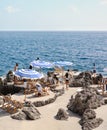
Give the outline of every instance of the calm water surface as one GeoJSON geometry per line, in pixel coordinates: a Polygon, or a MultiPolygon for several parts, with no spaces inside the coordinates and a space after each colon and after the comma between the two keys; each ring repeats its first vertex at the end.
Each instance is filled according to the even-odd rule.
{"type": "Polygon", "coordinates": [[[2,75],[6,74],[9,70],[13,70],[13,68],[16,62],[19,63],[19,68],[28,68],[30,62],[38,57],[42,60],[51,61],[60,61],[58,60],[64,61],[68,61],[73,62],[73,66],[70,68],[75,69],[77,69],[81,71],[88,70],[92,70],[93,68],[93,63],[96,63],[96,67],[97,71],[106,74],[107,72],[103,72],[103,69],[107,67],[107,32],[82,32],[79,31],[75,32],[0,32],[0,75],[2,75]]]}

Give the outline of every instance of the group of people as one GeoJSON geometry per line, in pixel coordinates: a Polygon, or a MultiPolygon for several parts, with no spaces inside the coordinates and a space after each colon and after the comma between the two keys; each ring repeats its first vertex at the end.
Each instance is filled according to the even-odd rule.
{"type": "Polygon", "coordinates": [[[73,76],[70,70],[68,69],[64,75],[62,74],[60,75],[56,73],[48,74],[47,75],[47,82],[48,82],[53,85],[57,85],[55,86],[59,85],[59,83],[65,84],[66,85],[66,89],[70,88],[69,87],[70,81],[73,76]]]}
{"type": "MultiPolygon", "coordinates": [[[[50,83],[52,84],[58,85],[60,81],[58,75],[54,73],[52,76],[47,73],[48,79],[50,83]]],[[[65,84],[66,84],[66,89],[68,89],[69,88],[69,81],[70,81],[70,79],[73,76],[70,74],[70,70],[68,69],[63,78],[64,81],[65,81],[65,84]]],[[[15,66],[14,66],[14,71],[17,71],[18,70],[18,63],[15,64],[15,66]]],[[[24,86],[28,86],[26,85],[26,80],[25,79],[23,81],[25,85],[24,86]]],[[[15,75],[14,80],[16,81],[17,80],[17,77],[15,75]]],[[[32,69],[32,66],[29,66],[29,69],[32,69]]],[[[39,60],[39,58],[38,59],[39,60]]],[[[40,85],[39,85],[40,86],[40,85]]],[[[41,87],[40,88],[41,88],[41,87]]],[[[40,90],[40,89],[39,89],[40,90]]]]}
{"type": "MultiPolygon", "coordinates": [[[[52,76],[47,73],[48,79],[51,84],[58,84],[59,82],[59,76],[58,78],[57,74],[53,73],[55,74],[53,75],[52,76]]],[[[67,90],[69,86],[69,82],[72,77],[72,76],[69,69],[68,69],[64,76],[65,84],[66,84],[66,88],[67,90]]],[[[94,62],[93,64],[93,75],[95,78],[96,74],[96,66],[94,62]]],[[[14,71],[17,71],[18,69],[18,63],[16,63],[14,67],[14,71]]],[[[32,69],[32,67],[30,64],[29,69],[32,69]]],[[[38,60],[39,60],[39,58],[35,59],[38,60]]],[[[16,80],[16,77],[13,79],[16,80]]]]}

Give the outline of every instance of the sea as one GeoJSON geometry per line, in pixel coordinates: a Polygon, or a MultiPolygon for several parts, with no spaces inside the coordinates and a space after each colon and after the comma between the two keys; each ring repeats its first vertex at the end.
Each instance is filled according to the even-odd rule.
{"type": "Polygon", "coordinates": [[[103,74],[103,75],[107,75],[107,46],[107,32],[105,31],[1,31],[0,34],[0,76],[7,74],[9,70],[13,70],[14,67],[17,62],[19,65],[19,69],[25,68],[29,68],[30,63],[38,57],[39,57],[40,60],[53,62],[56,61],[68,61],[73,63],[73,65],[71,66],[64,66],[66,70],[67,68],[80,71],[92,71],[93,69],[93,63],[95,63],[97,72],[103,74]]]}

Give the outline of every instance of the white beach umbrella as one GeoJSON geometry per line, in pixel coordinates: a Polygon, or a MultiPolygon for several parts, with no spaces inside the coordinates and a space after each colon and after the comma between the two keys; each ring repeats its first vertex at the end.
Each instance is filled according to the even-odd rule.
{"type": "Polygon", "coordinates": [[[54,64],[50,62],[37,60],[38,61],[35,60],[33,61],[29,64],[33,67],[40,68],[53,68],[54,66],[54,64]]]}
{"type": "Polygon", "coordinates": [[[56,66],[61,67],[66,66],[70,66],[74,63],[66,61],[65,61],[57,61],[53,63],[55,67],[56,66]]]}
{"type": "Polygon", "coordinates": [[[107,67],[102,70],[105,72],[107,72],[107,67]]]}
{"type": "Polygon", "coordinates": [[[15,76],[16,76],[27,79],[39,79],[44,77],[43,73],[40,73],[34,70],[28,69],[19,69],[21,70],[16,70],[18,71],[14,72],[15,76]]]}

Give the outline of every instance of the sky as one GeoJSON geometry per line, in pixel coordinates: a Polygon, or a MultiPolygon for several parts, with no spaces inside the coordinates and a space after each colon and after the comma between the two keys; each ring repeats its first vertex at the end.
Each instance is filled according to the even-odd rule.
{"type": "Polygon", "coordinates": [[[62,30],[66,31],[66,30],[70,31],[81,30],[99,30],[106,31],[107,29],[107,0],[0,0],[0,31],[15,31],[13,30],[24,31],[28,30],[35,31],[39,31],[44,30],[42,31],[62,30]]]}

